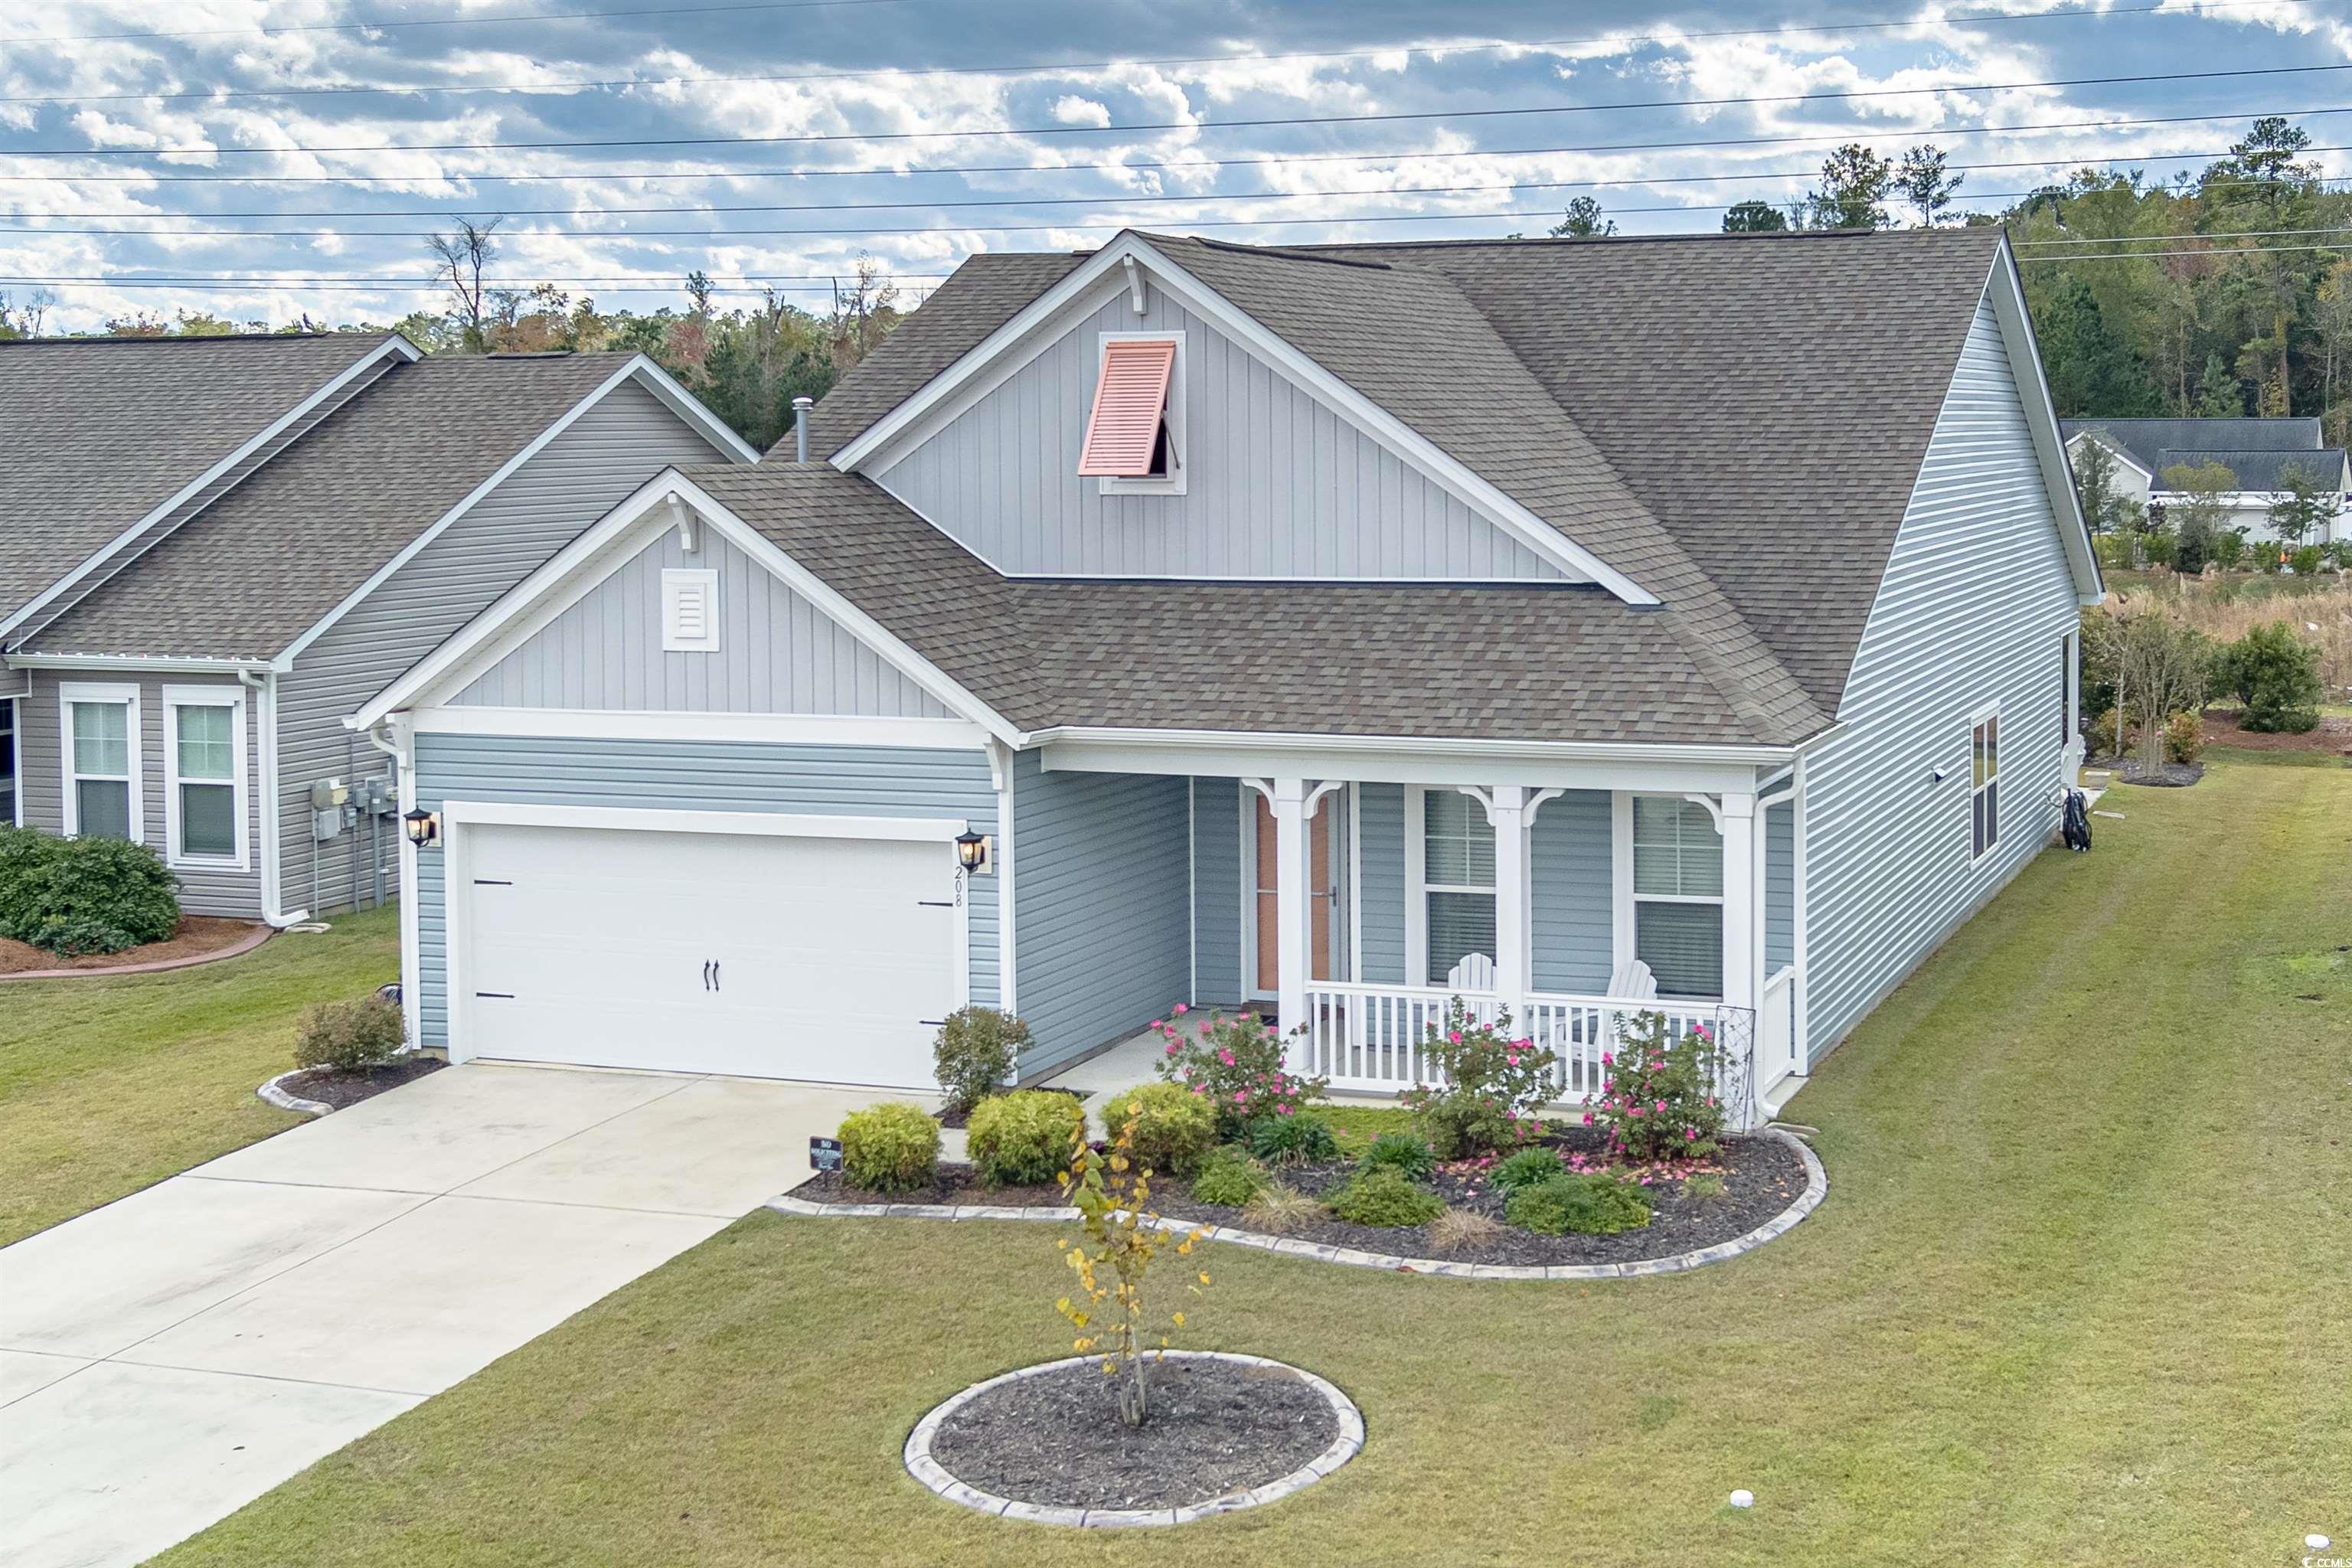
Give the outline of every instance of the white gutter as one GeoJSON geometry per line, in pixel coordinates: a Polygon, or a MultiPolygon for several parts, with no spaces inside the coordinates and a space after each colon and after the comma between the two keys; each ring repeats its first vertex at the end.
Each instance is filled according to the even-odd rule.
{"type": "Polygon", "coordinates": [[[120,671],[132,673],[221,674],[234,673],[240,676],[268,671],[272,667],[269,660],[178,656],[146,657],[124,654],[84,655],[19,653],[7,656],[6,662],[10,668],[67,671],[120,671]]]}
{"type": "Polygon", "coordinates": [[[280,908],[281,879],[280,873],[281,809],[278,740],[277,674],[239,668],[238,679],[256,692],[256,721],[258,731],[261,810],[260,827],[262,914],[266,922],[280,929],[306,921],[310,910],[285,911],[280,908]]]}
{"type": "Polygon", "coordinates": [[[1307,732],[1229,731],[1143,728],[1108,728],[1054,726],[1023,736],[1022,744],[1159,744],[1171,747],[1280,751],[1311,750],[1334,752],[1419,751],[1443,755],[1532,759],[1639,762],[1663,760],[1743,763],[1784,763],[1795,757],[1799,747],[1766,745],[1517,741],[1502,739],[1339,735],[1307,732]]]}

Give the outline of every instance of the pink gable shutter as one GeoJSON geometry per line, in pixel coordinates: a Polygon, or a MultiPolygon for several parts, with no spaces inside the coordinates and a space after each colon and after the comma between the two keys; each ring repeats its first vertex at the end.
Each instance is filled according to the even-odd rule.
{"type": "Polygon", "coordinates": [[[1115,340],[1104,345],[1102,367],[1077,471],[1081,476],[1139,478],[1149,476],[1151,457],[1168,393],[1176,347],[1174,341],[1115,340]]]}

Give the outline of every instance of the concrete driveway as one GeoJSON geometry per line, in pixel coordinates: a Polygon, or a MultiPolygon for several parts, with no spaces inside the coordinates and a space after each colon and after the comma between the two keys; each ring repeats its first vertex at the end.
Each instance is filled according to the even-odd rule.
{"type": "Polygon", "coordinates": [[[346,1443],[468,1375],[806,1177],[808,1137],[833,1131],[846,1110],[888,1095],[752,1080],[476,1064],[451,1068],[226,1156],[0,1251],[0,1561],[19,1568],[133,1563],[212,1522],[346,1443]]]}

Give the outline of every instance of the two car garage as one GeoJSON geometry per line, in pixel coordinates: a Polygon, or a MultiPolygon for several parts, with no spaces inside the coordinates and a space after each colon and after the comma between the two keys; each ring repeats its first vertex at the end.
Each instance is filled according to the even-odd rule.
{"type": "Polygon", "coordinates": [[[920,1089],[934,1087],[931,1043],[939,1022],[969,994],[966,889],[952,840],[964,824],[950,819],[450,804],[444,807],[451,1056],[920,1089]]]}

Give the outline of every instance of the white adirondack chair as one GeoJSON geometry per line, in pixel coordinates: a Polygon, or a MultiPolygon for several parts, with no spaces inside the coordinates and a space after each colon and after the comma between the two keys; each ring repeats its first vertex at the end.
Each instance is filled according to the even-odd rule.
{"type": "Polygon", "coordinates": [[[1610,997],[1637,1000],[1654,1000],[1657,995],[1657,987],[1654,973],[1646,963],[1637,958],[1633,958],[1617,967],[1611,978],[1607,993],[1610,997]]]}
{"type": "Polygon", "coordinates": [[[1466,955],[1449,971],[1446,983],[1449,990],[1456,994],[1474,993],[1492,993],[1496,986],[1496,964],[1491,957],[1482,953],[1473,952],[1466,955]]]}

